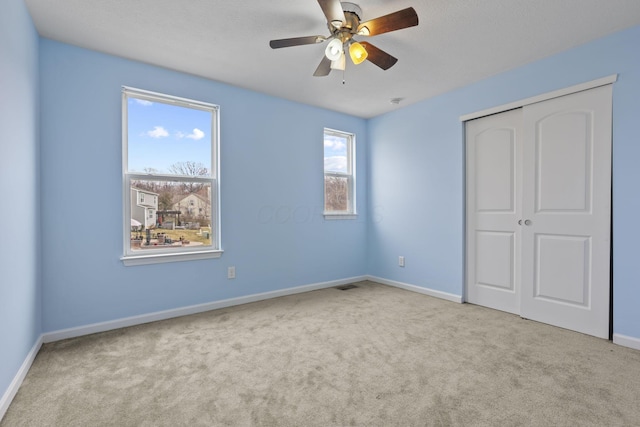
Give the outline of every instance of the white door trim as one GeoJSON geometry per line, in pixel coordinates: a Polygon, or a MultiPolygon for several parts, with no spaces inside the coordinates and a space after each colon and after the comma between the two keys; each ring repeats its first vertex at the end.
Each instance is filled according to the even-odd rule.
{"type": "Polygon", "coordinates": [[[559,97],[590,89],[602,86],[616,82],[618,75],[614,74],[605,77],[557,90],[549,92],[510,103],[471,113],[459,117],[460,121],[462,122],[514,109],[535,103],[540,102],[559,97]]]}

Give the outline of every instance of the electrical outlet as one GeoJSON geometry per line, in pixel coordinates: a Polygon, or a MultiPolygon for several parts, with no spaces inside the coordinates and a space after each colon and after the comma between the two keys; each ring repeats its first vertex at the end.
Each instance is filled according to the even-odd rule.
{"type": "Polygon", "coordinates": [[[231,266],[229,267],[228,268],[228,279],[235,279],[236,275],[236,271],[235,266],[231,266]]]}
{"type": "Polygon", "coordinates": [[[398,261],[398,265],[401,267],[405,267],[405,260],[404,256],[399,256],[398,261]]]}

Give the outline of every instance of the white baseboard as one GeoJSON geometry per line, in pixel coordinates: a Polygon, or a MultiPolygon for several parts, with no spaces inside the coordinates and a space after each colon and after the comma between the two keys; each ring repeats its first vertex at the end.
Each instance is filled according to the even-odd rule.
{"type": "Polygon", "coordinates": [[[284,296],[332,287],[365,280],[367,276],[354,277],[306,285],[250,295],[184,307],[103,322],[72,328],[43,333],[43,342],[47,343],[121,328],[203,312],[284,296]]]}
{"type": "Polygon", "coordinates": [[[0,400],[0,420],[2,420],[12,401],[19,389],[31,366],[35,358],[43,343],[43,338],[41,334],[38,338],[19,369],[13,380],[5,392],[0,400]]]}
{"type": "Polygon", "coordinates": [[[638,350],[640,350],[640,338],[632,337],[613,333],[613,343],[638,350]]]}
{"type": "Polygon", "coordinates": [[[407,290],[454,302],[462,303],[462,296],[422,287],[417,286],[396,281],[386,279],[374,276],[367,276],[367,280],[407,290]]]}

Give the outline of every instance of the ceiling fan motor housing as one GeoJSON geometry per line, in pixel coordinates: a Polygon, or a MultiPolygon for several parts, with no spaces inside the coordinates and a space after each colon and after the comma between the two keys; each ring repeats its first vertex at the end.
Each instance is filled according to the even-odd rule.
{"type": "Polygon", "coordinates": [[[349,2],[341,2],[342,8],[344,12],[348,12],[357,15],[358,20],[361,20],[362,15],[362,11],[360,7],[357,4],[349,2]]]}
{"type": "Polygon", "coordinates": [[[356,4],[348,2],[341,2],[345,18],[345,22],[338,28],[334,27],[330,22],[328,25],[329,29],[334,37],[340,40],[344,43],[348,42],[356,32],[360,22],[360,17],[362,14],[361,8],[356,4]]]}

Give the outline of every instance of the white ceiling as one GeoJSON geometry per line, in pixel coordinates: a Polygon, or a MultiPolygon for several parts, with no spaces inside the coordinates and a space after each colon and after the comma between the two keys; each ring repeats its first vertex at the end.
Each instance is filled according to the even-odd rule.
{"type": "Polygon", "coordinates": [[[398,63],[385,72],[368,61],[356,67],[348,61],[342,85],[342,72],[334,71],[327,77],[312,77],[322,57],[326,43],[271,50],[268,40],[311,35],[329,35],[325,19],[317,0],[182,0],[25,0],[40,35],[55,40],[200,76],[287,99],[367,118],[434,96],[573,47],[625,28],[640,24],[640,0],[351,0],[362,7],[364,21],[411,6],[418,12],[419,26],[367,38],[369,42],[398,58],[398,63]],[[403,98],[399,106],[390,103],[390,98],[403,98]]]}

